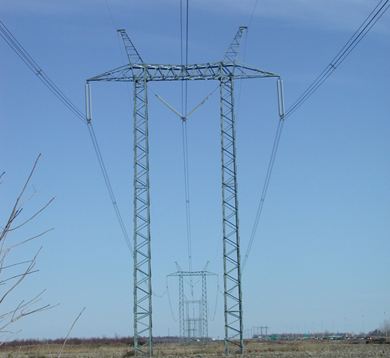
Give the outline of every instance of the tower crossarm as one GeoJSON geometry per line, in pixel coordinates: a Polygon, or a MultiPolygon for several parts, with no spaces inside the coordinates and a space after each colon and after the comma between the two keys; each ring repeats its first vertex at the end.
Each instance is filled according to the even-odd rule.
{"type": "Polygon", "coordinates": [[[217,274],[207,271],[177,271],[167,276],[184,276],[188,277],[189,276],[193,277],[198,276],[217,276],[217,274]]]}
{"type": "Polygon", "coordinates": [[[187,65],[182,65],[144,64],[137,64],[133,63],[125,65],[86,80],[89,81],[135,82],[140,79],[144,79],[147,81],[169,81],[192,80],[219,80],[224,77],[231,77],[235,79],[264,78],[269,77],[281,77],[278,75],[255,67],[250,65],[238,62],[222,62],[187,65]]]}

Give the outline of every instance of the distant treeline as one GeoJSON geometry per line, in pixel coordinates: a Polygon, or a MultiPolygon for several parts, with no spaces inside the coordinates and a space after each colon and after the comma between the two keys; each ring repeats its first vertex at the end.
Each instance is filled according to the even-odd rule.
{"type": "MultiPolygon", "coordinates": [[[[104,337],[94,337],[92,338],[68,338],[66,345],[75,346],[79,345],[92,346],[108,346],[113,345],[134,346],[134,337],[116,337],[112,338],[104,337]]],[[[66,339],[63,338],[56,339],[17,339],[10,341],[5,342],[0,346],[0,350],[5,347],[36,346],[43,345],[62,345],[66,339]]],[[[176,343],[180,341],[180,338],[172,336],[168,337],[162,337],[158,336],[153,338],[153,342],[157,344],[162,343],[176,343]]],[[[139,339],[140,344],[144,343],[145,341],[139,339]]]]}

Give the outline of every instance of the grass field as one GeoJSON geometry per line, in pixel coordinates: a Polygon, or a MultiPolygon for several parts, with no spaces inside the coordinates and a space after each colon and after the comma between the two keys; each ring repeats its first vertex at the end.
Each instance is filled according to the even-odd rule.
{"type": "MultiPolygon", "coordinates": [[[[352,358],[390,357],[390,341],[384,342],[368,342],[364,340],[331,341],[327,340],[308,340],[298,341],[246,342],[245,347],[245,357],[285,358],[290,357],[312,357],[352,358]]],[[[154,356],[175,357],[221,357],[225,356],[224,347],[223,342],[211,342],[207,344],[196,343],[192,344],[155,344],[153,348],[154,356]]],[[[134,353],[132,347],[121,345],[114,345],[92,346],[82,344],[80,345],[66,345],[60,357],[67,358],[125,358],[132,357],[134,353]]],[[[29,345],[17,347],[1,347],[0,352],[1,358],[56,358],[61,350],[61,345],[55,344],[40,344],[38,345],[29,345]]]]}

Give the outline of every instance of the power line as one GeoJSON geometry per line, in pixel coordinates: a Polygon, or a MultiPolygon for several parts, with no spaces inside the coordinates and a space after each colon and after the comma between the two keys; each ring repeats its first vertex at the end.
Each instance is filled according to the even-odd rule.
{"type": "Polygon", "coordinates": [[[270,158],[267,170],[265,181],[264,183],[260,201],[258,207],[257,211],[254,225],[251,234],[249,242],[243,262],[242,267],[242,272],[243,272],[254,240],[258,225],[260,219],[264,204],[265,199],[268,189],[274,164],[276,158],[277,150],[278,149],[284,123],[284,118],[280,118],[277,129],[270,158]]]}
{"type": "Polygon", "coordinates": [[[30,69],[57,98],[83,122],[86,123],[86,120],[84,115],[65,95],[50,79],[16,39],[4,24],[1,20],[0,22],[0,35],[20,58],[30,69]]]}
{"type": "Polygon", "coordinates": [[[188,141],[186,120],[182,120],[182,125],[183,150],[184,171],[185,193],[186,215],[187,240],[188,246],[189,271],[192,271],[192,248],[191,225],[191,209],[190,204],[189,175],[188,152],[188,141]]]}
{"type": "MultiPolygon", "coordinates": [[[[280,120],[275,138],[264,185],[253,229],[249,246],[244,259],[243,266],[244,267],[252,245],[254,235],[260,218],[272,171],[283,127],[284,120],[295,112],[326,80],[354,49],[388,9],[390,5],[388,5],[389,0],[381,0],[358,29],[330,63],[316,79],[293,104],[286,112],[284,118],[280,120]]],[[[81,120],[85,123],[87,122],[83,114],[50,79],[37,64],[14,37],[0,20],[0,34],[3,38],[21,59],[37,76],[59,100],[81,120]]],[[[106,170],[99,146],[91,123],[89,121],[88,126],[89,132],[110,197],[124,236],[129,247],[132,252],[131,244],[124,226],[106,170]]],[[[187,5],[186,14],[187,18],[186,25],[186,65],[188,62],[188,0],[187,5]]],[[[189,207],[189,191],[186,185],[186,208],[189,207]]],[[[188,178],[188,162],[184,166],[186,182],[188,178]]],[[[186,81],[185,98],[185,113],[187,109],[187,83],[186,81]]],[[[183,133],[184,142],[183,146],[187,147],[186,132],[186,127],[183,133]]],[[[182,2],[181,5],[181,40],[183,31],[182,26],[182,2]]],[[[250,20],[251,23],[258,1],[257,0],[250,20]]],[[[190,247],[191,241],[189,241],[189,259],[191,255],[190,247]]],[[[181,55],[183,59],[183,45],[181,45],[181,55]]],[[[188,224],[189,220],[187,219],[187,230],[191,230],[188,224]]],[[[189,217],[189,210],[187,210],[187,218],[189,217]]],[[[184,154],[185,158],[189,154],[184,154]]],[[[183,121],[183,126],[186,122],[187,121],[183,121]]],[[[187,153],[187,149],[183,152],[187,153]]]]}
{"type": "Polygon", "coordinates": [[[168,298],[170,310],[173,318],[175,322],[177,322],[177,318],[175,318],[173,309],[170,295],[169,291],[168,280],[169,276],[167,276],[166,279],[166,290],[168,298]]]}
{"type": "MultiPolygon", "coordinates": [[[[189,171],[188,145],[187,124],[186,116],[188,111],[188,82],[184,80],[184,84],[182,81],[182,113],[184,113],[185,119],[182,120],[183,162],[184,175],[185,193],[186,217],[186,221],[187,243],[188,249],[189,271],[192,271],[192,243],[191,220],[190,192],[189,171]]],[[[183,17],[183,9],[182,0],[180,2],[180,20],[181,42],[181,65],[183,65],[183,57],[185,61],[185,65],[188,66],[189,50],[189,1],[186,0],[186,4],[185,15],[186,19],[185,24],[185,55],[183,56],[183,17]]],[[[191,279],[190,277],[192,288],[192,276],[191,279]]]]}
{"type": "Polygon", "coordinates": [[[249,26],[250,26],[255,12],[258,2],[258,0],[256,0],[256,2],[251,15],[250,20],[247,27],[249,28],[249,26]]]}
{"type": "MultiPolygon", "coordinates": [[[[75,106],[44,72],[12,34],[4,24],[4,23],[0,21],[0,35],[12,49],[31,70],[58,99],[78,118],[87,125],[90,136],[104,179],[116,215],[122,231],[123,235],[131,253],[133,252],[129,238],[118,206],[115,197],[108,175],[95,133],[91,122],[87,120],[85,115],[75,106]]],[[[87,108],[87,117],[91,118],[91,112],[90,108],[87,108]]]]}
{"type": "Polygon", "coordinates": [[[117,27],[113,16],[109,5],[108,0],[105,0],[106,5],[111,19],[113,25],[116,31],[117,28],[118,30],[118,27],[117,27]]]}
{"type": "Polygon", "coordinates": [[[390,4],[388,5],[389,0],[381,0],[367,17],[361,25],[329,64],[314,81],[290,107],[286,112],[285,118],[287,118],[299,108],[327,79],[354,49],[389,8],[390,4]]]}
{"type": "Polygon", "coordinates": [[[90,120],[87,125],[91,140],[94,147],[95,153],[97,157],[102,174],[108,191],[114,210],[123,235],[125,239],[127,245],[132,255],[133,255],[133,250],[122,216],[115,197],[105,165],[100,149],[93,127],[90,120]]]}
{"type": "Polygon", "coordinates": [[[278,126],[268,167],[261,197],[247,250],[243,261],[242,270],[243,271],[247,261],[258,225],[262,211],[269,184],[283,128],[284,120],[295,112],[326,80],[345,59],[360,42],[388,9],[390,7],[389,0],[381,0],[375,7],[356,31],[334,58],[331,62],[321,73],[316,79],[293,104],[280,119],[278,126]]]}

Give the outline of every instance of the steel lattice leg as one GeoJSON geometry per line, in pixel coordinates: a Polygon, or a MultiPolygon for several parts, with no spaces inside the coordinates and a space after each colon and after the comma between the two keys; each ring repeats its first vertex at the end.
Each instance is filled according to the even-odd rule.
{"type": "Polygon", "coordinates": [[[243,336],[242,302],[241,283],[240,252],[238,209],[236,165],[235,132],[234,110],[233,80],[230,76],[221,79],[220,84],[221,106],[221,148],[222,170],[222,194],[223,200],[222,204],[223,218],[223,254],[224,276],[225,345],[226,354],[233,353],[244,353],[243,336]]]}
{"type": "Polygon", "coordinates": [[[135,355],[140,354],[148,356],[152,356],[152,300],[151,277],[150,223],[149,177],[149,158],[148,135],[148,124],[147,101],[146,81],[136,81],[134,84],[134,345],[135,355]]]}
{"type": "Polygon", "coordinates": [[[204,272],[202,275],[202,287],[201,316],[201,339],[202,337],[204,342],[208,337],[208,317],[207,290],[207,284],[206,275],[204,272]]]}
{"type": "Polygon", "coordinates": [[[180,338],[183,343],[185,341],[186,333],[185,320],[184,311],[185,301],[184,290],[183,275],[179,275],[179,318],[180,338]]]}

